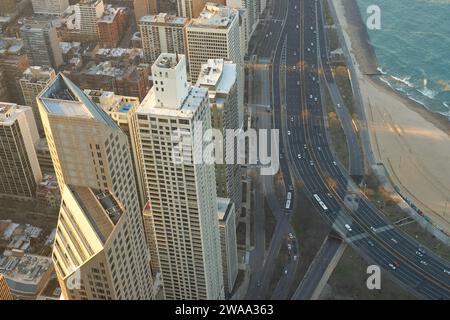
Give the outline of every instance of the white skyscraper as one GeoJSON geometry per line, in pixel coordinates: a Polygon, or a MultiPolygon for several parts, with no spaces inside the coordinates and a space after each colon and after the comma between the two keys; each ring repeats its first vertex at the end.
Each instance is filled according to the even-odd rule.
{"type": "Polygon", "coordinates": [[[149,244],[153,271],[161,275],[165,299],[220,299],[224,297],[224,292],[217,209],[214,165],[202,163],[203,152],[207,144],[202,138],[203,132],[212,127],[207,89],[192,87],[187,83],[186,62],[184,55],[166,54],[161,55],[152,67],[154,85],[136,112],[137,132],[140,144],[140,152],[149,202],[144,213],[144,221],[149,244]],[[199,135],[194,134],[194,126],[200,123],[203,127],[199,135]]]}
{"type": "MultiPolygon", "coordinates": [[[[211,111],[212,123],[213,128],[220,130],[225,138],[226,136],[226,130],[235,130],[239,129],[239,123],[237,85],[237,69],[234,63],[220,59],[210,59],[207,63],[202,66],[199,78],[197,82],[197,86],[207,88],[211,111]]],[[[239,216],[241,209],[242,191],[240,165],[236,164],[226,164],[224,160],[223,164],[216,164],[216,180],[217,196],[231,199],[239,216]]],[[[237,159],[237,150],[234,149],[233,159],[237,159]]],[[[224,159],[227,158],[227,148],[224,148],[224,159]]],[[[224,144],[227,145],[227,140],[224,144]]]]}
{"type": "Polygon", "coordinates": [[[241,53],[241,31],[239,23],[239,11],[225,6],[208,3],[198,19],[193,19],[187,27],[187,36],[190,76],[192,83],[196,83],[199,76],[202,64],[206,63],[210,59],[223,59],[231,61],[236,64],[237,68],[238,106],[239,104],[239,123],[242,128],[243,123],[244,81],[243,57],[241,53]]]}

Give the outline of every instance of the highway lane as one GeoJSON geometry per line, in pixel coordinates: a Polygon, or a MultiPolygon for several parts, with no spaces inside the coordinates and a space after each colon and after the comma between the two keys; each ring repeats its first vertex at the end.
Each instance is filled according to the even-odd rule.
{"type": "MultiPolygon", "coordinates": [[[[264,194],[267,199],[270,209],[275,217],[277,222],[265,259],[261,259],[261,255],[257,253],[260,257],[255,257],[254,263],[259,259],[261,266],[252,271],[249,288],[247,293],[246,298],[251,299],[264,299],[268,294],[268,290],[275,270],[276,262],[281,248],[288,233],[294,233],[288,218],[283,208],[280,204],[275,194],[272,176],[261,176],[259,179],[263,188],[264,194]]],[[[270,41],[264,42],[258,49],[258,55],[264,59],[276,61],[280,60],[282,44],[279,40],[283,31],[283,21],[287,12],[287,0],[282,0],[278,1],[274,1],[272,20],[266,33],[271,37],[270,41]]],[[[270,113],[259,115],[258,128],[271,128],[273,119],[270,113]]],[[[289,168],[285,160],[280,159],[280,166],[283,171],[284,181],[287,187],[291,186],[292,182],[289,173],[289,168]]],[[[271,66],[272,81],[279,81],[279,64],[271,66]]],[[[288,273],[287,277],[282,277],[281,281],[288,279],[286,283],[292,283],[292,278],[295,272],[288,273]]],[[[278,95],[272,95],[272,105],[281,103],[278,95]]],[[[292,268],[296,268],[297,263],[292,263],[292,268]]],[[[259,232],[265,232],[265,230],[259,230],[259,232]]]]}
{"type": "Polygon", "coordinates": [[[353,124],[351,115],[342,97],[335,81],[329,59],[329,53],[325,30],[324,15],[320,1],[317,2],[318,8],[318,24],[320,57],[319,62],[321,71],[319,76],[326,81],[325,82],[334,105],[335,105],[335,110],[341,122],[346,138],[349,154],[349,173],[353,178],[360,179],[364,174],[364,161],[361,148],[359,143],[357,129],[353,124]]]}
{"type": "Polygon", "coordinates": [[[319,44],[317,36],[318,22],[317,8],[314,0],[297,1],[291,0],[287,24],[287,54],[286,58],[288,66],[286,91],[287,99],[287,116],[294,121],[288,121],[288,130],[289,144],[289,153],[298,174],[311,194],[317,193],[327,207],[326,211],[317,204],[318,209],[332,223],[334,228],[348,239],[356,239],[352,244],[367,254],[371,259],[390,272],[393,276],[425,297],[434,298],[449,298],[449,276],[443,271],[450,269],[447,262],[429,253],[425,264],[418,260],[416,251],[420,248],[419,244],[392,226],[376,208],[368,202],[342,167],[335,162],[333,154],[329,146],[329,136],[324,124],[324,112],[321,100],[320,86],[314,78],[318,79],[319,52],[317,48],[319,44]],[[302,48],[300,55],[302,67],[298,69],[301,77],[299,91],[296,74],[300,54],[294,48],[302,48]],[[301,5],[303,10],[298,16],[296,14],[301,5]],[[372,232],[371,227],[377,228],[380,232],[372,232]],[[302,29],[298,37],[297,25],[302,29]]]}

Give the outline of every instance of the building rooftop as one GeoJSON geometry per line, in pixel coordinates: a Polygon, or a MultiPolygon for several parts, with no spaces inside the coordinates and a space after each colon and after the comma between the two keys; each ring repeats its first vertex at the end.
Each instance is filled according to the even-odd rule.
{"type": "Polygon", "coordinates": [[[35,66],[31,66],[26,70],[24,71],[22,79],[34,83],[42,82],[46,83],[49,80],[54,76],[55,76],[55,72],[53,68],[49,67],[35,66]]]}
{"type": "Polygon", "coordinates": [[[212,89],[217,92],[224,93],[228,93],[236,81],[236,65],[230,62],[226,62],[222,59],[209,59],[206,64],[202,65],[199,77],[197,82],[197,86],[204,86],[212,89]]]}
{"type": "Polygon", "coordinates": [[[205,7],[198,18],[191,20],[191,26],[197,27],[218,28],[225,29],[229,27],[229,26],[239,14],[237,10],[220,4],[211,3],[207,3],[205,7]]]}
{"type": "Polygon", "coordinates": [[[95,90],[87,89],[83,91],[107,113],[115,112],[124,113],[128,113],[135,106],[139,105],[139,98],[117,95],[113,92],[100,90],[95,90]]]}
{"type": "Polygon", "coordinates": [[[154,88],[151,89],[137,110],[137,114],[150,114],[160,116],[164,116],[178,118],[184,118],[191,119],[197,109],[201,104],[205,96],[208,92],[206,88],[190,87],[188,95],[179,109],[167,108],[163,108],[157,105],[156,101],[154,88]]]}
{"type": "Polygon", "coordinates": [[[38,97],[46,109],[49,114],[68,117],[80,117],[90,119],[95,119],[114,128],[119,128],[115,122],[99,107],[79,88],[65,76],[63,74],[59,74],[53,81],[38,97]]]}
{"type": "Polygon", "coordinates": [[[172,15],[170,15],[166,13],[160,13],[157,15],[153,15],[145,16],[141,17],[140,22],[143,23],[149,23],[157,25],[176,26],[182,26],[188,23],[189,19],[172,15]]]}
{"type": "Polygon", "coordinates": [[[18,115],[25,111],[26,109],[30,109],[30,107],[24,106],[20,106],[13,103],[8,103],[0,102],[0,124],[5,125],[11,125],[17,119],[18,115]]]}
{"type": "Polygon", "coordinates": [[[104,244],[105,243],[117,223],[118,223],[124,212],[118,200],[108,191],[102,191],[85,187],[68,186],[80,206],[83,210],[92,227],[95,231],[104,244]]]}
{"type": "Polygon", "coordinates": [[[127,8],[121,7],[116,7],[116,8],[111,5],[107,5],[105,8],[105,10],[102,17],[98,19],[98,22],[103,23],[112,23],[119,12],[123,11],[127,8]]]}
{"type": "Polygon", "coordinates": [[[22,256],[18,256],[9,251],[5,251],[4,255],[0,255],[0,273],[2,273],[6,279],[10,287],[13,291],[17,290],[23,292],[29,290],[22,290],[29,286],[33,287],[39,283],[42,279],[42,276],[52,267],[51,258],[42,256],[25,254],[22,256]]]}

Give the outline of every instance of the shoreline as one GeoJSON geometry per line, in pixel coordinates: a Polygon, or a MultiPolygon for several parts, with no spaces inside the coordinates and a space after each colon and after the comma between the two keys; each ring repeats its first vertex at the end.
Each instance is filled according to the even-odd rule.
{"type": "Polygon", "coordinates": [[[358,4],[356,0],[331,0],[337,12],[338,17],[353,63],[361,94],[368,133],[370,137],[370,145],[376,161],[384,164],[391,180],[406,195],[424,212],[432,218],[434,224],[450,233],[450,211],[446,209],[450,203],[450,175],[446,175],[442,172],[450,172],[450,122],[448,118],[441,114],[431,111],[425,106],[411,99],[406,95],[394,89],[380,79],[379,63],[374,48],[370,42],[370,37],[358,4]]]}
{"type": "Polygon", "coordinates": [[[425,105],[418,102],[412,99],[405,94],[400,92],[377,78],[382,74],[378,71],[380,67],[374,46],[370,43],[370,36],[362,18],[357,0],[340,0],[345,12],[345,17],[347,24],[347,28],[352,30],[352,34],[351,38],[353,42],[356,41],[361,52],[352,52],[355,57],[360,72],[364,75],[369,77],[372,82],[387,93],[395,94],[404,101],[407,106],[413,111],[418,113],[426,120],[433,123],[436,127],[445,132],[450,136],[450,119],[440,113],[432,111],[425,105]]]}

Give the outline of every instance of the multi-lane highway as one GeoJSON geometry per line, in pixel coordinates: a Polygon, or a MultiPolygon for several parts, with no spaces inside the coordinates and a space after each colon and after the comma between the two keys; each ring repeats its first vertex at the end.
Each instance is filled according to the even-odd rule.
{"type": "MultiPolygon", "coordinates": [[[[450,265],[391,224],[378,209],[373,206],[353,182],[348,173],[334,158],[325,124],[325,115],[321,94],[321,84],[319,80],[320,57],[319,24],[319,8],[317,0],[290,0],[285,27],[280,34],[280,39],[287,39],[285,43],[286,61],[286,109],[281,108],[280,104],[274,103],[275,125],[279,128],[285,127],[283,134],[288,141],[285,152],[289,159],[293,170],[302,181],[315,206],[340,234],[360,252],[380,266],[403,284],[412,289],[421,296],[434,299],[450,299],[450,265]],[[280,126],[280,122],[285,120],[288,124],[280,126]]],[[[279,83],[274,77],[274,101],[279,101],[280,88],[279,83]]],[[[282,55],[275,53],[274,69],[281,65],[282,55]]]]}

